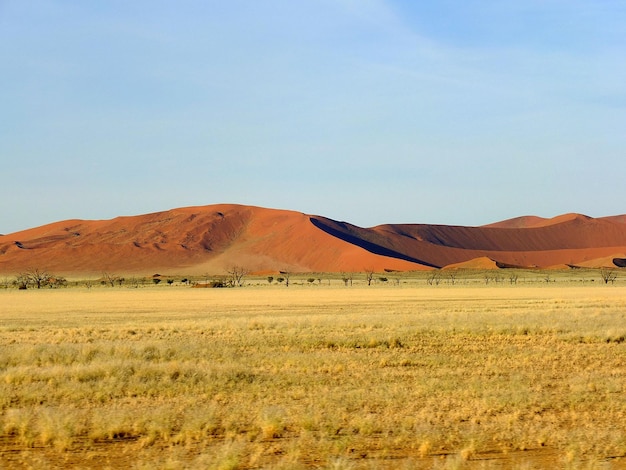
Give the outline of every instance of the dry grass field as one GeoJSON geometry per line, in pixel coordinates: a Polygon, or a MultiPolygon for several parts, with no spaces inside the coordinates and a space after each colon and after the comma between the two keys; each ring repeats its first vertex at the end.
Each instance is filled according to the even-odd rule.
{"type": "Polygon", "coordinates": [[[338,285],[251,286],[231,289],[195,289],[180,287],[0,290],[0,468],[76,468],[341,469],[626,468],[626,287],[583,284],[518,285],[362,286],[346,287],[338,285]]]}

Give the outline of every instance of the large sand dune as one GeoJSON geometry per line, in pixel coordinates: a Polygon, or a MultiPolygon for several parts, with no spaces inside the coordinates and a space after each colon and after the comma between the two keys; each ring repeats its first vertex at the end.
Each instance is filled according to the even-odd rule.
{"type": "Polygon", "coordinates": [[[593,218],[578,214],[567,214],[550,219],[527,216],[479,227],[414,224],[393,224],[364,228],[322,217],[297,212],[238,205],[221,204],[177,209],[150,214],[104,220],[68,220],[0,236],[0,274],[14,274],[29,268],[36,267],[67,275],[112,272],[119,274],[181,273],[186,274],[218,273],[236,265],[255,271],[295,271],[299,272],[385,270],[415,270],[437,268],[452,265],[486,267],[520,266],[525,267],[548,267],[562,265],[594,267],[616,265],[614,259],[624,259],[626,251],[626,216],[593,218]],[[489,259],[488,263],[470,261],[489,259]]]}

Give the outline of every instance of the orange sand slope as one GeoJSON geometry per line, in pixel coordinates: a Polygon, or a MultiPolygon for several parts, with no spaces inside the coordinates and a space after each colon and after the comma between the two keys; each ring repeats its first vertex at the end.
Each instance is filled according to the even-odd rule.
{"type": "Polygon", "coordinates": [[[300,272],[384,270],[416,270],[446,267],[481,268],[575,266],[620,266],[626,264],[626,216],[615,216],[595,219],[578,214],[568,214],[550,219],[528,216],[479,227],[470,227],[416,224],[388,225],[366,228],[298,212],[237,205],[216,205],[182,208],[144,215],[96,221],[68,220],[6,235],[0,236],[0,273],[11,275],[35,266],[65,275],[110,272],[118,274],[182,273],[187,274],[220,273],[235,265],[242,266],[252,271],[285,271],[300,272]]]}

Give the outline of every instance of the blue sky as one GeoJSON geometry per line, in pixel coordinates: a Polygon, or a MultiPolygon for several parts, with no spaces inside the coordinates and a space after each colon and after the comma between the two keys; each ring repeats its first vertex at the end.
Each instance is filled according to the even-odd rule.
{"type": "Polygon", "coordinates": [[[228,202],[296,210],[368,226],[384,223],[431,223],[478,225],[527,214],[551,217],[568,211],[600,216],[626,213],[626,52],[626,4],[622,1],[545,0],[453,1],[333,0],[129,1],[0,0],[0,234],[70,218],[103,219],[186,206],[228,202]]]}

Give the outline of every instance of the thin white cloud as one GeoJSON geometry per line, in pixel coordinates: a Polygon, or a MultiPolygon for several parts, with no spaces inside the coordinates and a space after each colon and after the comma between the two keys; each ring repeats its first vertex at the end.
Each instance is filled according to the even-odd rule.
{"type": "MultiPolygon", "coordinates": [[[[55,219],[113,210],[107,200],[97,207],[99,196],[125,180],[128,205],[116,212],[133,213],[158,209],[150,187],[173,187],[168,206],[227,201],[283,207],[287,187],[290,208],[340,218],[364,225],[393,221],[468,223],[490,223],[509,210],[506,217],[541,211],[543,215],[557,215],[561,193],[571,198],[571,205],[598,206],[603,214],[612,212],[610,202],[598,197],[581,197],[571,189],[601,178],[608,160],[613,171],[626,171],[623,160],[626,90],[624,7],[611,1],[458,2],[450,12],[451,2],[403,2],[391,0],[335,0],[231,2],[203,1],[110,3],[8,2],[9,27],[0,30],[0,72],[5,80],[0,96],[10,120],[0,143],[0,157],[33,161],[27,178],[17,169],[7,170],[3,201],[19,199],[34,209],[11,215],[12,225],[35,225],[39,216],[31,185],[47,182],[53,193],[55,184],[88,181],[82,188],[95,196],[64,204],[74,211],[82,200],[89,201],[78,215],[66,212],[55,219]],[[476,222],[454,204],[460,200],[490,212],[476,222]],[[539,195],[514,201],[514,195],[530,187],[539,195]],[[380,200],[371,203],[372,188],[382,188],[380,200]],[[444,182],[445,196],[429,198],[444,182]],[[571,159],[577,159],[569,172],[560,171],[571,159]],[[394,207],[393,220],[386,219],[388,207],[394,207]],[[487,179],[489,190],[475,183],[487,179]],[[105,166],[93,171],[93,161],[105,166]],[[401,197],[411,204],[396,204],[401,197]]],[[[44,215],[63,208],[63,202],[45,208],[44,215]]],[[[60,196],[73,192],[56,188],[60,196]]]]}

